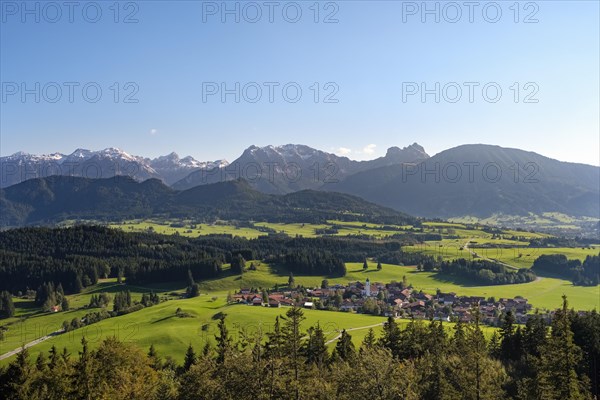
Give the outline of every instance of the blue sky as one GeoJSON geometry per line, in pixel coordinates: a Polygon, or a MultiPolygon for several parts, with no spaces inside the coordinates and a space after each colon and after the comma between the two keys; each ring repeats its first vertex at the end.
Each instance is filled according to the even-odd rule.
{"type": "Polygon", "coordinates": [[[462,16],[454,23],[457,9],[448,2],[427,2],[429,8],[439,7],[439,23],[435,14],[422,14],[422,2],[370,1],[306,2],[274,2],[273,22],[269,22],[269,8],[262,2],[227,2],[227,8],[239,7],[239,23],[233,14],[222,15],[224,2],[174,1],[119,2],[116,16],[114,2],[77,2],[70,23],[69,10],[62,5],[60,18],[51,6],[36,13],[34,1],[27,4],[34,14],[23,14],[22,3],[1,1],[0,69],[2,85],[0,154],[7,155],[20,150],[32,153],[70,152],[79,147],[94,149],[117,146],[133,154],[156,156],[174,151],[203,160],[225,158],[232,161],[249,145],[300,143],[358,159],[368,159],[383,155],[388,147],[421,143],[430,154],[465,143],[487,143],[530,150],[565,161],[600,164],[599,87],[599,3],[595,1],[547,1],[518,3],[518,17],[513,2],[479,2],[469,22],[469,9],[457,1],[462,16]],[[232,93],[220,98],[221,84],[233,91],[239,82],[239,104],[232,93]],[[438,103],[433,92],[421,98],[421,86],[434,91],[439,81],[438,103]],[[469,102],[469,87],[464,82],[472,82],[473,102],[469,102]],[[302,96],[294,103],[296,89],[301,88],[302,96]],[[256,86],[261,87],[262,95],[256,102],[256,86]],[[252,24],[258,8],[263,16],[252,24]],[[69,84],[73,89],[73,99],[69,102],[69,84]],[[269,101],[269,87],[273,88],[273,102],[269,101]],[[296,18],[297,3],[303,15],[296,18]],[[503,15],[496,18],[497,3],[503,15]],[[103,91],[94,103],[98,87],[103,91]],[[23,97],[22,89],[33,91],[23,97]],[[81,91],[87,85],[87,98],[81,91]],[[96,18],[96,7],[103,13],[96,18]],[[219,93],[207,92],[218,87],[219,93]]]}

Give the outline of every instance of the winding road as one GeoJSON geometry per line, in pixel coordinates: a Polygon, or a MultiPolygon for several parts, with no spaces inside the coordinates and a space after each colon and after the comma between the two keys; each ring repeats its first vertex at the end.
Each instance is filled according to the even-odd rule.
{"type": "MultiPolygon", "coordinates": [[[[25,348],[29,348],[45,341],[52,337],[64,333],[63,329],[60,329],[47,335],[34,340],[24,345],[25,348]]],[[[19,348],[4,354],[0,355],[0,360],[10,357],[18,353],[22,350],[23,347],[19,347],[19,348]]]]}
{"type": "MultiPolygon", "coordinates": [[[[376,327],[381,326],[386,322],[384,322],[377,324],[373,325],[346,329],[346,332],[350,332],[351,331],[367,329],[376,327]]],[[[339,339],[341,337],[341,333],[334,338],[326,342],[325,344],[328,345],[339,339]]]]}

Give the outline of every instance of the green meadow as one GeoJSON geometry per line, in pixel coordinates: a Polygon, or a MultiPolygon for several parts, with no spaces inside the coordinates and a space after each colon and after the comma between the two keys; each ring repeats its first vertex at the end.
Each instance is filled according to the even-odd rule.
{"type": "MultiPolygon", "coordinates": [[[[600,251],[600,246],[595,245],[588,248],[569,248],[561,247],[535,248],[531,247],[485,248],[470,248],[473,252],[482,257],[500,261],[518,268],[530,268],[535,260],[541,255],[548,254],[562,254],[571,259],[578,259],[582,261],[589,255],[597,255],[600,251]]],[[[466,241],[457,239],[453,240],[433,241],[411,246],[404,246],[403,251],[425,253],[436,257],[440,256],[445,260],[450,260],[460,258],[470,259],[472,256],[470,252],[464,248],[466,241]]],[[[482,242],[474,239],[471,245],[482,242]]]]}
{"type": "Polygon", "coordinates": [[[170,226],[173,221],[167,222],[144,220],[133,220],[109,225],[110,228],[120,229],[126,232],[147,232],[151,231],[159,234],[168,235],[172,235],[176,234],[188,237],[195,237],[214,234],[230,234],[234,236],[244,237],[251,239],[266,234],[255,229],[244,227],[239,227],[229,224],[193,224],[189,221],[177,221],[176,224],[181,224],[185,226],[170,226]]]}
{"type": "MultiPolygon", "coordinates": [[[[114,336],[126,342],[132,342],[144,349],[153,344],[162,356],[171,355],[180,363],[188,345],[192,344],[199,350],[207,341],[214,344],[218,312],[227,314],[228,329],[234,340],[240,340],[246,335],[252,335],[259,332],[268,333],[272,328],[276,317],[285,314],[286,308],[272,308],[241,305],[226,305],[226,292],[207,292],[197,298],[170,300],[134,313],[108,319],[49,339],[33,347],[30,352],[35,355],[40,351],[47,352],[54,344],[59,348],[65,347],[74,355],[79,348],[81,339],[84,335],[94,348],[103,338],[114,336]],[[190,316],[182,318],[175,315],[178,308],[190,316]]],[[[84,315],[88,310],[75,311],[42,316],[39,321],[31,319],[9,329],[11,336],[1,343],[0,354],[16,349],[22,344],[59,329],[63,320],[84,315]]],[[[341,329],[359,328],[381,324],[386,318],[359,314],[310,310],[305,310],[306,319],[303,324],[304,329],[319,323],[326,333],[327,340],[335,339],[341,329]]],[[[11,358],[0,361],[0,365],[5,365],[11,358]]]]}
{"type": "MultiPolygon", "coordinates": [[[[68,333],[52,337],[30,349],[34,356],[40,351],[48,351],[52,345],[66,347],[74,355],[79,349],[79,342],[84,335],[94,347],[104,338],[111,336],[135,343],[144,348],[154,345],[162,356],[170,355],[180,362],[188,345],[193,344],[198,350],[208,341],[214,341],[217,314],[226,313],[230,331],[236,340],[258,331],[265,333],[271,329],[276,316],[285,314],[286,308],[269,308],[226,304],[227,293],[244,288],[270,288],[287,285],[290,273],[286,269],[253,260],[257,271],[247,271],[241,275],[233,275],[225,264],[222,278],[200,281],[201,297],[183,300],[180,295],[185,291],[185,282],[176,282],[139,286],[120,284],[114,279],[106,279],[76,295],[68,295],[71,311],[54,313],[41,313],[32,300],[15,299],[16,316],[1,322],[9,328],[0,344],[0,354],[13,350],[22,345],[61,329],[63,321],[82,317],[88,312],[98,310],[85,308],[94,294],[105,292],[112,294],[126,289],[131,291],[133,301],[139,300],[144,292],[155,291],[165,302],[133,313],[108,319],[68,333]],[[183,319],[175,314],[178,307],[189,316],[183,319]]],[[[381,270],[377,270],[375,260],[368,260],[368,269],[364,271],[362,263],[347,263],[347,274],[343,277],[311,276],[295,275],[295,283],[307,287],[319,287],[325,278],[332,284],[346,284],[353,281],[388,283],[405,279],[416,289],[432,294],[438,291],[497,298],[521,296],[526,297],[535,309],[554,309],[560,305],[562,294],[567,295],[571,307],[582,310],[600,309],[600,286],[592,287],[573,286],[569,281],[549,276],[540,276],[536,281],[524,284],[489,286],[475,286],[469,282],[446,278],[434,272],[418,272],[415,267],[383,264],[381,270]]],[[[598,254],[600,246],[589,248],[529,248],[527,239],[544,237],[549,235],[524,231],[504,230],[499,236],[486,232],[479,226],[468,225],[460,222],[423,222],[423,232],[442,234],[442,240],[402,247],[404,251],[420,252],[448,260],[459,258],[472,258],[471,253],[463,247],[467,244],[481,257],[498,260],[518,268],[530,268],[536,258],[543,254],[563,254],[570,258],[583,260],[586,256],[598,254]],[[505,247],[476,248],[479,245],[501,245],[505,247]],[[525,239],[521,240],[510,239],[513,235],[525,239]]],[[[330,220],[323,224],[302,224],[255,223],[249,227],[240,227],[224,220],[213,224],[197,224],[188,220],[131,220],[108,226],[128,232],[154,232],[159,234],[195,237],[212,234],[230,234],[251,239],[267,234],[259,229],[266,228],[291,236],[317,237],[317,229],[338,227],[338,236],[351,235],[369,235],[377,239],[411,230],[411,226],[400,226],[385,230],[378,224],[330,220]]],[[[332,346],[341,329],[349,329],[355,343],[359,344],[372,326],[377,334],[386,318],[352,313],[305,310],[304,329],[319,322],[332,346]]],[[[11,358],[0,361],[0,365],[5,365],[11,358]]],[[[492,328],[486,328],[486,335],[491,334],[492,328]]]]}
{"type": "MultiPolygon", "coordinates": [[[[226,291],[207,291],[197,298],[170,300],[134,313],[108,319],[49,339],[31,348],[29,353],[36,357],[39,352],[48,352],[53,345],[60,349],[66,347],[71,354],[75,354],[80,348],[80,342],[83,336],[89,341],[92,348],[96,347],[104,338],[114,336],[124,341],[133,343],[142,348],[147,348],[153,344],[161,356],[170,356],[180,363],[187,348],[190,343],[199,351],[206,342],[214,344],[214,336],[217,331],[217,318],[220,313],[226,314],[229,331],[234,340],[242,340],[260,333],[265,334],[271,331],[276,317],[285,315],[287,307],[273,308],[226,304],[226,291]],[[177,308],[186,313],[188,317],[179,317],[176,313],[177,308]]],[[[357,347],[372,327],[378,336],[381,331],[381,325],[387,318],[354,313],[312,310],[307,309],[303,312],[306,318],[302,325],[304,330],[318,323],[323,329],[330,347],[335,345],[335,340],[343,328],[349,330],[357,347]]],[[[82,316],[87,310],[41,315],[38,322],[33,318],[22,322],[20,326],[13,326],[8,332],[12,331],[10,339],[1,342],[0,353],[16,349],[21,345],[58,329],[63,320],[82,316]]],[[[489,337],[494,328],[484,327],[484,331],[489,337]]],[[[0,361],[0,365],[6,365],[14,356],[0,361]]],[[[400,325],[406,325],[409,320],[399,320],[400,325]]],[[[453,324],[448,323],[447,326],[450,330],[453,324]]]]}

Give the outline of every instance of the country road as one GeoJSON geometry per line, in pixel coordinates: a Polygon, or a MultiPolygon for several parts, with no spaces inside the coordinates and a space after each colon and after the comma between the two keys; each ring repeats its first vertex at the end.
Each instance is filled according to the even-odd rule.
{"type": "Polygon", "coordinates": [[[514,266],[510,265],[498,260],[485,257],[479,254],[472,250],[468,247],[469,244],[473,238],[469,238],[463,247],[463,249],[467,250],[472,256],[477,257],[480,259],[493,262],[514,270],[519,270],[519,268],[514,266]]]}
{"type": "MultiPolygon", "coordinates": [[[[359,327],[346,329],[346,333],[347,332],[358,330],[373,328],[379,326],[383,325],[386,322],[383,322],[378,324],[367,326],[359,327]]],[[[326,342],[325,344],[328,345],[339,339],[341,337],[341,333],[334,338],[326,342]]]]}
{"type": "MultiPolygon", "coordinates": [[[[25,348],[29,348],[43,342],[44,341],[52,337],[60,334],[63,333],[63,329],[61,329],[39,338],[24,345],[25,348]]],[[[4,354],[0,355],[0,360],[10,357],[20,352],[22,348],[23,347],[19,347],[19,348],[4,354]]]]}

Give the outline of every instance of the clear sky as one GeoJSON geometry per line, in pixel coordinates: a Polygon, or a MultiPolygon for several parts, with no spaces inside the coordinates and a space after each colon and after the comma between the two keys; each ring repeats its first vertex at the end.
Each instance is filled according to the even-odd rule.
{"type": "Polygon", "coordinates": [[[170,1],[106,2],[75,2],[71,10],[61,2],[22,2],[1,1],[0,64],[2,85],[0,154],[7,155],[21,150],[31,153],[70,152],[79,147],[94,149],[116,146],[136,155],[157,156],[173,151],[202,160],[225,158],[232,161],[249,145],[300,143],[362,160],[385,154],[386,147],[421,143],[430,154],[464,143],[484,143],[521,148],[566,161],[600,165],[599,88],[599,1],[560,1],[473,3],[426,2],[431,14],[423,13],[423,2],[382,1],[294,2],[226,2],[226,8],[240,12],[227,15],[224,2],[170,1]],[[222,83],[229,92],[221,98],[222,83]],[[422,89],[431,90],[422,99],[422,89]],[[296,99],[298,87],[303,95],[296,99]]]}

